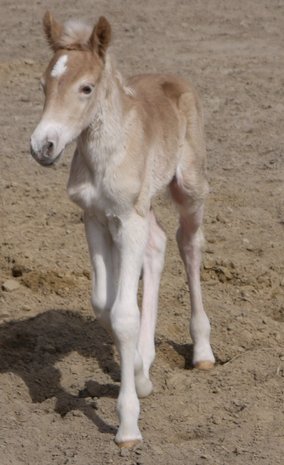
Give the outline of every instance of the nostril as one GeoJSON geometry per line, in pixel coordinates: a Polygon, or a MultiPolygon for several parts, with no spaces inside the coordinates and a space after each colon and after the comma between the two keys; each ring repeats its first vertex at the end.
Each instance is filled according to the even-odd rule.
{"type": "Polygon", "coordinates": [[[43,147],[42,148],[42,152],[43,156],[49,157],[54,155],[53,154],[55,146],[54,142],[51,140],[46,140],[46,141],[43,147]]]}
{"type": "Polygon", "coordinates": [[[54,143],[52,141],[48,141],[47,144],[47,148],[48,152],[51,152],[52,151],[54,147],[54,143]]]}

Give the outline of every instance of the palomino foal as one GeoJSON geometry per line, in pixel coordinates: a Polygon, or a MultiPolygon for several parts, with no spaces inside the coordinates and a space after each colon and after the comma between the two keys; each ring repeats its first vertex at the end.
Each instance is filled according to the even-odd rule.
{"type": "Polygon", "coordinates": [[[157,313],[159,284],[164,261],[166,239],[151,207],[153,197],[163,188],[168,188],[180,214],[180,223],[177,233],[177,240],[188,278],[192,313],[190,331],[194,346],[193,365],[201,369],[209,369],[215,363],[209,340],[210,325],[203,307],[200,282],[200,249],[202,238],[200,227],[202,223],[204,200],[208,192],[202,111],[198,97],[190,85],[180,77],[158,74],[138,75],[125,82],[114,66],[108,53],[111,31],[108,21],[102,16],[93,29],[78,21],[71,21],[61,26],[48,11],[44,17],[44,30],[54,54],[41,80],[45,96],[44,110],[40,121],[31,138],[31,153],[40,164],[46,166],[52,165],[61,155],[66,145],[77,139],[77,145],[72,162],[68,188],[69,197],[84,210],[84,221],[93,272],[92,304],[98,319],[112,333],[120,355],[121,365],[121,384],[118,401],[119,428],[116,437],[116,443],[122,447],[130,447],[143,440],[138,427],[139,405],[138,397],[144,397],[152,392],[152,384],[149,378],[149,370],[155,356],[154,337],[157,313]],[[137,304],[137,293],[139,278],[143,268],[144,293],[141,314],[137,304]]]}

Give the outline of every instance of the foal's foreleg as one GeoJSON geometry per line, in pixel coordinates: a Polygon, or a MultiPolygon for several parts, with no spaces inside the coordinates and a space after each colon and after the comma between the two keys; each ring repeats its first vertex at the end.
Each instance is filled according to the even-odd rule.
{"type": "Polygon", "coordinates": [[[119,265],[117,290],[117,294],[111,312],[111,324],[114,336],[119,353],[121,362],[121,384],[118,402],[119,428],[116,437],[116,442],[123,447],[129,447],[141,441],[142,437],[138,427],[139,405],[135,384],[135,363],[140,323],[140,315],[137,302],[137,294],[139,278],[142,266],[144,254],[148,238],[149,220],[132,213],[130,217],[122,221],[112,229],[112,233],[115,245],[117,249],[119,265]]]}
{"type": "Polygon", "coordinates": [[[215,361],[213,353],[210,344],[210,324],[203,306],[200,279],[201,252],[202,234],[200,227],[202,223],[203,215],[203,207],[199,207],[195,212],[186,212],[185,208],[181,211],[180,222],[180,226],[177,232],[177,240],[181,256],[184,262],[185,267],[188,279],[190,294],[192,317],[191,315],[190,331],[194,346],[193,355],[193,365],[198,368],[203,369],[208,369],[212,367],[215,361]]]}
{"type": "Polygon", "coordinates": [[[112,239],[110,234],[108,228],[99,223],[96,217],[85,214],[84,218],[86,235],[88,244],[93,273],[92,274],[92,297],[91,295],[92,306],[95,312],[97,318],[104,328],[111,332],[110,314],[110,310],[113,304],[115,296],[116,257],[112,239]]]}
{"type": "Polygon", "coordinates": [[[143,261],[143,296],[141,320],[138,347],[138,351],[141,357],[142,366],[140,367],[140,371],[136,369],[136,386],[139,397],[147,396],[152,390],[152,385],[149,379],[149,370],[154,360],[155,352],[154,338],[157,316],[159,289],[161,275],[164,263],[164,257],[166,245],[166,238],[165,234],[158,224],[152,210],[150,216],[149,235],[143,261]]]}

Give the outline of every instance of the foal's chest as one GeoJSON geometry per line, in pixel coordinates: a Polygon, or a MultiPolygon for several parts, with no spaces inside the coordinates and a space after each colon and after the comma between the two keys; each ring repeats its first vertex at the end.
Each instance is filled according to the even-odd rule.
{"type": "Polygon", "coordinates": [[[79,205],[82,209],[98,216],[107,216],[112,215],[119,216],[132,208],[139,193],[140,184],[136,176],[133,176],[125,170],[121,169],[121,167],[110,164],[103,166],[95,166],[93,170],[89,169],[83,158],[76,152],[72,162],[68,186],[68,193],[72,201],[79,205]]]}

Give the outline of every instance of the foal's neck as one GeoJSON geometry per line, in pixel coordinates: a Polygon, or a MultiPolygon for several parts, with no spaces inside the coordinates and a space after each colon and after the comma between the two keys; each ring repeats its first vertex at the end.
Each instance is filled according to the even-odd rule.
{"type": "Polygon", "coordinates": [[[91,157],[92,161],[99,163],[100,159],[105,161],[116,154],[120,149],[123,143],[125,131],[125,123],[129,107],[129,98],[126,94],[119,73],[113,69],[112,64],[108,62],[97,91],[97,97],[96,108],[93,120],[86,130],[81,133],[78,141],[78,145],[86,156],[91,157]]]}

